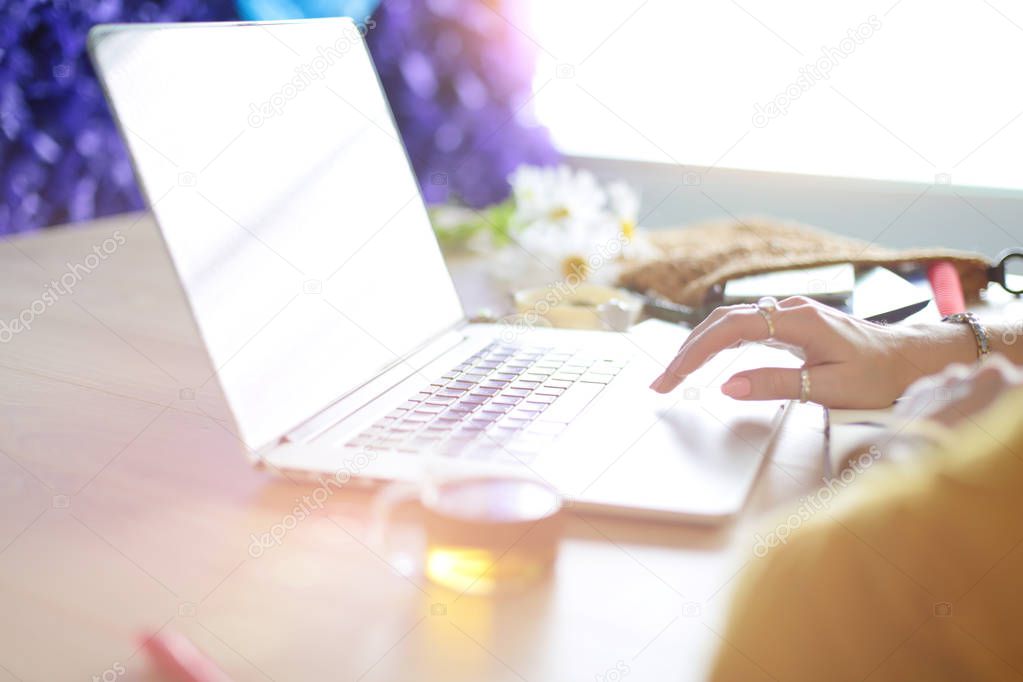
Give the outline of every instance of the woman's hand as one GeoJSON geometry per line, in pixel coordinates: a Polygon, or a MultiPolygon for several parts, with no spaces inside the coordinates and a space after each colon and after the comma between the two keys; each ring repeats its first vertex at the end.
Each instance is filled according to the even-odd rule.
{"type": "MultiPolygon", "coordinates": [[[[953,362],[968,363],[976,360],[976,345],[971,331],[966,325],[939,323],[929,325],[885,326],[861,320],[804,297],[792,297],[780,302],[771,317],[776,332],[770,337],[766,319],[754,305],[719,307],[694,329],[664,373],[650,387],[661,393],[668,393],[716,353],[746,342],[769,342],[789,347],[803,357],[810,379],[810,400],[830,407],[869,408],[889,406],[916,380],[939,371],[953,362]]],[[[800,370],[789,368],[763,368],[737,373],[721,386],[725,394],[739,400],[795,399],[800,397],[800,370]]]]}
{"type": "Polygon", "coordinates": [[[984,410],[1006,391],[1023,386],[1023,370],[1001,355],[993,355],[979,367],[954,364],[939,374],[921,379],[910,386],[895,408],[896,413],[933,420],[950,427],[984,410]]]}

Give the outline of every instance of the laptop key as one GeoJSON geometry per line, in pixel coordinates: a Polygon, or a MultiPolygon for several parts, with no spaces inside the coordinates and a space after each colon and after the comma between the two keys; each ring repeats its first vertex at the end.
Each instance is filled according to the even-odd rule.
{"type": "Polygon", "coordinates": [[[402,422],[388,427],[389,431],[397,433],[407,433],[415,431],[422,427],[422,423],[408,422],[402,422]]]}
{"type": "Polygon", "coordinates": [[[434,397],[451,398],[458,398],[466,393],[466,389],[456,389],[446,388],[437,392],[434,397]]]}
{"type": "Polygon", "coordinates": [[[518,418],[505,414],[497,421],[497,425],[508,430],[518,430],[527,426],[532,423],[532,419],[524,419],[518,418]]]}
{"type": "Polygon", "coordinates": [[[428,427],[428,428],[417,433],[412,439],[413,440],[435,441],[444,438],[446,434],[446,430],[439,432],[428,427]]]}
{"type": "Polygon", "coordinates": [[[412,412],[415,414],[438,414],[442,412],[446,409],[446,405],[431,405],[426,403],[422,403],[412,412]]]}
{"type": "Polygon", "coordinates": [[[346,447],[374,447],[378,449],[421,450],[426,443],[444,442],[454,448],[460,442],[469,442],[485,433],[502,442],[521,432],[525,440],[550,439],[600,391],[625,366],[623,361],[583,351],[568,351],[542,347],[523,347],[495,342],[449,370],[404,403],[347,443],[346,447]]]}
{"type": "Polygon", "coordinates": [[[470,443],[477,438],[479,434],[474,432],[466,432],[460,431],[453,434],[450,434],[445,443],[451,445],[458,445],[470,443]]]}

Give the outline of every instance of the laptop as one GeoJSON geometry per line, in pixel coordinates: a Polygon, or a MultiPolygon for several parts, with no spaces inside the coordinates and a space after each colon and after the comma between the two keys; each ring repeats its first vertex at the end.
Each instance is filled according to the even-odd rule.
{"type": "MultiPolygon", "coordinates": [[[[414,176],[359,27],[345,18],[301,21],[96,26],[89,34],[90,55],[133,162],[137,179],[162,235],[226,405],[229,425],[255,463],[273,470],[370,482],[417,480],[438,462],[459,475],[537,476],[558,489],[579,511],[707,523],[729,519],[742,508],[784,415],[783,403],[734,403],[714,388],[732,373],[756,364],[792,363],[790,355],[755,346],[723,353],[669,397],[647,389],[676,351],[686,332],[664,323],[643,324],[633,333],[575,331],[473,323],[467,319],[435,238],[414,176]]],[[[437,173],[465,173],[461,168],[440,168],[437,173]]]]}

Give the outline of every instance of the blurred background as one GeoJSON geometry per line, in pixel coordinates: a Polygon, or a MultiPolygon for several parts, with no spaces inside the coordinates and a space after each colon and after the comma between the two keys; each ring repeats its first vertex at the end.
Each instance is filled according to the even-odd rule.
{"type": "Polygon", "coordinates": [[[994,254],[1005,247],[1023,244],[1023,170],[1023,94],[1016,71],[1023,60],[1023,6],[1003,0],[928,2],[921,0],[868,2],[633,0],[601,4],[579,0],[234,0],[70,1],[0,0],[0,234],[22,233],[143,208],[128,160],[86,56],[86,34],[94,23],[271,19],[348,15],[361,22],[425,196],[431,204],[493,205],[508,196],[508,177],[518,166],[568,162],[605,178],[623,178],[641,192],[640,223],[653,228],[715,217],[766,215],[795,219],[891,246],[942,245],[994,254]]]}

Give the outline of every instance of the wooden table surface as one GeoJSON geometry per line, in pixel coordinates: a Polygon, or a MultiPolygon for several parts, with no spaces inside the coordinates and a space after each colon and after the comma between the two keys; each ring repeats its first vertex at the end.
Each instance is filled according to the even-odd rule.
{"type": "MultiPolygon", "coordinates": [[[[193,391],[211,376],[157,233],[147,215],[132,215],[0,242],[0,362],[0,680],[157,679],[137,644],[140,633],[166,628],[186,634],[237,680],[435,680],[454,681],[701,680],[721,639],[731,587],[754,557],[754,525],[822,483],[820,409],[797,405],[742,521],[719,529],[653,524],[570,514],[553,577],[521,593],[498,597],[462,596],[396,570],[395,557],[370,545],[367,535],[369,493],[350,488],[333,493],[323,509],[293,524],[280,543],[253,557],[252,540],[289,516],[299,499],[314,487],[252,468],[216,417],[218,407],[193,391]],[[12,330],[10,321],[19,317],[29,323],[12,330]]],[[[451,264],[469,310],[498,300],[483,270],[466,259],[451,264]]],[[[418,518],[410,511],[393,527],[392,546],[415,548],[418,518]]],[[[766,677],[751,661],[746,681],[766,677]]]]}

